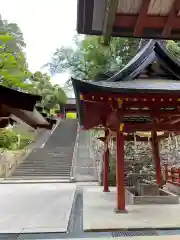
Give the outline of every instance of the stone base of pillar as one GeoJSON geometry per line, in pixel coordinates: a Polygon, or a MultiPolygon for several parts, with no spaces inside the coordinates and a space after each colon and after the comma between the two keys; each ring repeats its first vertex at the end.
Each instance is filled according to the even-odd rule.
{"type": "Polygon", "coordinates": [[[126,210],[121,210],[116,208],[114,209],[115,213],[120,214],[124,214],[129,212],[125,209],[126,210]]]}
{"type": "Polygon", "coordinates": [[[103,188],[103,192],[110,192],[109,188],[108,190],[104,190],[103,188]]]}

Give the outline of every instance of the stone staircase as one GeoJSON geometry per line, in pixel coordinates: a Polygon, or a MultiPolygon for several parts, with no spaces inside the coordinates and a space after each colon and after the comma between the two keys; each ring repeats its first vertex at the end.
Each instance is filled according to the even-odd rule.
{"type": "Polygon", "coordinates": [[[13,173],[7,180],[14,180],[12,179],[21,180],[29,180],[44,179],[42,180],[51,179],[70,179],[72,160],[77,132],[77,120],[71,119],[67,119],[60,122],[60,123],[50,137],[43,148],[34,148],[25,161],[17,167],[13,173]]]}

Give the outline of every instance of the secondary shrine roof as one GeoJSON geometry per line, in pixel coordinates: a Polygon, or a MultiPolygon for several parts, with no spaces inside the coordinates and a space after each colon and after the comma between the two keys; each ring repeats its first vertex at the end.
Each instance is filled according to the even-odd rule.
{"type": "MultiPolygon", "coordinates": [[[[120,117],[122,122],[139,123],[153,123],[153,119],[151,117],[153,111],[161,115],[161,121],[167,122],[169,113],[170,114],[178,113],[176,114],[180,116],[179,112],[180,104],[180,64],[165,48],[161,41],[150,40],[125,67],[116,73],[110,73],[108,72],[101,75],[99,79],[95,81],[87,81],[72,79],[74,89],[77,103],[77,107],[79,114],[80,124],[88,128],[100,125],[104,120],[115,111],[119,111],[119,114],[124,114],[120,117]]],[[[178,122],[176,118],[176,123],[178,122]]]]}
{"type": "Polygon", "coordinates": [[[30,94],[18,91],[18,90],[11,89],[0,85],[0,128],[4,128],[5,127],[10,123],[16,122],[18,118],[34,128],[44,128],[51,129],[55,121],[52,120],[42,116],[40,112],[37,111],[35,106],[37,102],[41,101],[41,96],[37,95],[30,94]]]}
{"type": "Polygon", "coordinates": [[[149,38],[172,39],[180,39],[180,27],[179,23],[180,13],[180,5],[179,0],[132,0],[78,0],[77,23],[77,29],[78,33],[86,34],[91,35],[103,35],[105,44],[109,42],[110,36],[131,37],[149,38]]]}
{"type": "Polygon", "coordinates": [[[180,91],[180,65],[179,61],[172,56],[165,48],[165,47],[161,41],[154,40],[150,40],[132,59],[125,67],[118,72],[114,73],[110,72],[107,72],[101,75],[99,79],[95,81],[87,81],[72,79],[75,92],[80,91],[84,92],[89,91],[93,91],[122,92],[149,92],[159,92],[180,91]],[[140,74],[143,73],[143,75],[140,74]]]}
{"type": "Polygon", "coordinates": [[[102,81],[96,82],[92,81],[88,82],[88,81],[77,80],[73,80],[75,88],[76,88],[81,92],[85,93],[91,91],[101,91],[105,92],[122,93],[143,93],[148,92],[146,93],[151,93],[174,92],[180,92],[180,81],[174,80],[155,79],[134,79],[132,80],[111,82],[107,81],[102,81]]]}

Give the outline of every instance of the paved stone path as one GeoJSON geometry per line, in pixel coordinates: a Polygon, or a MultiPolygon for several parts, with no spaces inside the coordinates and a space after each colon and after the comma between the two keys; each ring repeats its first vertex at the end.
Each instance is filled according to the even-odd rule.
{"type": "MultiPolygon", "coordinates": [[[[75,240],[82,239],[88,240],[95,239],[99,239],[103,240],[114,239],[126,240],[130,239],[139,240],[149,239],[150,240],[162,240],[160,239],[167,240],[171,239],[174,240],[180,239],[180,230],[172,231],[174,230],[158,231],[160,230],[152,231],[131,231],[99,232],[83,232],[83,189],[89,187],[96,184],[92,183],[82,183],[84,184],[78,183],[80,184],[76,184],[76,192],[68,225],[67,229],[67,233],[62,233],[58,232],[54,233],[31,233],[27,233],[7,234],[0,234],[0,239],[19,240],[46,239],[77,239],[75,240]],[[132,238],[132,236],[137,236],[137,237],[132,238]],[[160,235],[164,235],[161,238],[160,235]],[[173,235],[179,235],[177,236],[172,236],[173,235]],[[130,238],[126,236],[131,236],[130,238]]],[[[73,185],[68,183],[63,185],[65,186],[73,185]]],[[[60,201],[57,207],[61,206],[60,201]]],[[[97,214],[93,217],[97,218],[97,214]]],[[[105,219],[102,220],[105,222],[105,219]]]]}
{"type": "Polygon", "coordinates": [[[75,192],[75,184],[49,183],[38,184],[37,182],[33,184],[0,184],[0,233],[12,233],[45,232],[67,232],[68,224],[75,192]]]}
{"type": "Polygon", "coordinates": [[[176,228],[180,229],[180,214],[179,216],[180,208],[180,204],[148,204],[126,205],[127,213],[121,214],[117,214],[113,211],[115,211],[116,196],[116,192],[115,188],[110,188],[111,191],[107,193],[103,192],[101,187],[97,186],[91,187],[85,189],[83,193],[83,227],[84,231],[100,231],[107,230],[112,231],[116,229],[123,230],[153,229],[171,229],[176,228]]]}

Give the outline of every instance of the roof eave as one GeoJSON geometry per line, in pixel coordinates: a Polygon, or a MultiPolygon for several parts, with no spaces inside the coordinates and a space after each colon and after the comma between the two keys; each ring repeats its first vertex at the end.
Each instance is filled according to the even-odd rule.
{"type": "Polygon", "coordinates": [[[53,125],[54,124],[49,123],[35,108],[32,112],[30,111],[29,111],[18,109],[9,109],[9,110],[14,117],[15,115],[15,118],[13,119],[17,120],[16,117],[17,118],[24,122],[33,128],[39,128],[52,129],[53,125]]]}
{"type": "Polygon", "coordinates": [[[39,101],[41,101],[42,97],[38,95],[29,94],[29,93],[20,92],[20,91],[8,88],[1,85],[0,86],[0,102],[13,108],[20,108],[20,109],[32,111],[34,108],[35,104],[39,101]]]}

